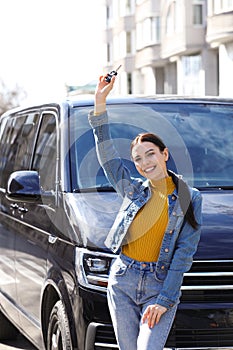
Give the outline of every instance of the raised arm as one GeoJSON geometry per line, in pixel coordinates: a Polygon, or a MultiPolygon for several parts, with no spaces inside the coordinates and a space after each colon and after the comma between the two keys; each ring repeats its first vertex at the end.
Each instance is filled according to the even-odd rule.
{"type": "Polygon", "coordinates": [[[99,162],[105,173],[109,181],[119,194],[123,197],[130,191],[132,194],[131,184],[138,180],[132,178],[129,170],[124,164],[116,149],[112,140],[109,128],[108,119],[108,115],[106,109],[106,99],[108,95],[112,89],[115,81],[115,76],[113,76],[111,82],[109,83],[105,81],[105,76],[101,76],[97,85],[95,95],[95,99],[94,112],[90,113],[89,118],[89,122],[93,130],[96,146],[96,150],[99,162]]]}
{"type": "Polygon", "coordinates": [[[114,75],[109,83],[105,81],[105,76],[100,76],[99,81],[96,87],[95,94],[94,114],[94,115],[98,115],[101,114],[106,111],[106,99],[108,95],[112,89],[114,85],[115,79],[116,78],[114,75]]]}

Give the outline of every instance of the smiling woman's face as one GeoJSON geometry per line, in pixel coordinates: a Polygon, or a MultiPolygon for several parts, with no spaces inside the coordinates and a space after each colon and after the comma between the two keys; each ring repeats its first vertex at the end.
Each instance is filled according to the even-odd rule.
{"type": "Polygon", "coordinates": [[[143,176],[150,180],[155,180],[153,181],[159,180],[168,176],[166,162],[168,159],[168,150],[166,147],[162,152],[154,143],[145,141],[144,142],[140,142],[134,145],[132,149],[132,158],[136,167],[137,171],[143,176]]]}

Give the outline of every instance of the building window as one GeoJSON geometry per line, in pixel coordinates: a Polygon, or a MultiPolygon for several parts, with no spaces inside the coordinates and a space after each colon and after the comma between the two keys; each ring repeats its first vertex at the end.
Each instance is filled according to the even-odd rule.
{"type": "Polygon", "coordinates": [[[145,44],[158,43],[160,40],[160,18],[158,17],[151,17],[153,18],[148,18],[144,21],[143,30],[143,40],[145,44]]]}
{"type": "Polygon", "coordinates": [[[127,92],[128,94],[132,94],[132,74],[131,73],[127,73],[127,92]]]}
{"type": "Polygon", "coordinates": [[[193,25],[203,25],[204,23],[204,3],[203,1],[199,1],[195,0],[194,2],[193,0],[193,7],[192,5],[193,13],[193,25]]]}
{"type": "Polygon", "coordinates": [[[228,12],[233,10],[233,0],[213,0],[213,12],[216,14],[224,12],[228,12]]]}
{"type": "Polygon", "coordinates": [[[166,33],[167,35],[171,35],[175,32],[176,16],[176,3],[174,0],[170,5],[168,9],[166,20],[166,33]]]}
{"type": "Polygon", "coordinates": [[[160,41],[160,18],[161,17],[157,16],[153,18],[152,19],[152,41],[156,43],[159,43],[160,41]]]}
{"type": "Polygon", "coordinates": [[[107,23],[110,17],[110,7],[108,6],[106,6],[106,19],[107,23]]]}
{"type": "Polygon", "coordinates": [[[203,93],[202,78],[202,62],[201,55],[195,55],[191,56],[184,56],[182,57],[183,77],[183,83],[182,94],[185,95],[200,95],[203,93]]]}
{"type": "Polygon", "coordinates": [[[146,45],[156,44],[160,42],[160,16],[155,16],[157,17],[153,17],[147,18],[142,22],[137,23],[136,30],[136,37],[137,35],[136,41],[137,49],[141,49],[143,47],[148,46],[146,45]]]}
{"type": "Polygon", "coordinates": [[[112,44],[108,43],[107,44],[107,62],[110,63],[111,63],[113,59],[112,48],[112,44]]]}
{"type": "Polygon", "coordinates": [[[227,1],[223,2],[223,11],[232,11],[233,9],[233,0],[225,0],[227,1]]]}
{"type": "Polygon", "coordinates": [[[228,6],[231,11],[233,8],[233,0],[228,0],[228,6]]]}
{"type": "Polygon", "coordinates": [[[111,26],[112,24],[112,17],[113,19],[112,10],[112,6],[106,6],[106,24],[107,28],[111,26]]]}
{"type": "Polygon", "coordinates": [[[121,0],[120,2],[119,0],[120,12],[120,16],[125,16],[133,14],[135,10],[135,0],[121,0]]]}
{"type": "Polygon", "coordinates": [[[121,33],[117,36],[118,40],[115,40],[114,45],[114,60],[124,57],[127,55],[131,54],[135,51],[134,42],[134,31],[121,31],[121,33]],[[117,54],[116,50],[117,48],[118,52],[117,54]]]}
{"type": "Polygon", "coordinates": [[[139,49],[143,47],[143,41],[142,26],[142,22],[138,22],[136,25],[136,48],[139,49]]]}
{"type": "Polygon", "coordinates": [[[131,54],[132,52],[132,41],[131,32],[126,32],[126,54],[131,54]]]}

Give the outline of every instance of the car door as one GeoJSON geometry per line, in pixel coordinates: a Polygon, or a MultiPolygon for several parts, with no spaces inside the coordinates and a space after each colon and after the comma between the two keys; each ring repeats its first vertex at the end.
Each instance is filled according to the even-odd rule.
{"type": "Polygon", "coordinates": [[[16,277],[15,262],[15,239],[19,224],[20,216],[18,203],[10,201],[7,196],[7,182],[10,174],[14,171],[20,169],[28,169],[29,162],[36,126],[38,119],[38,113],[32,112],[24,112],[16,114],[10,114],[1,121],[1,131],[0,146],[1,150],[0,163],[0,201],[1,205],[0,210],[0,275],[1,305],[4,311],[15,324],[19,325],[19,310],[17,302],[17,290],[16,285],[18,282],[16,277]],[[26,144],[28,147],[21,147],[26,144]]]}
{"type": "Polygon", "coordinates": [[[44,194],[41,201],[31,200],[18,202],[18,210],[20,217],[15,242],[15,261],[17,285],[17,299],[21,312],[20,317],[21,327],[41,348],[42,343],[40,327],[41,305],[41,292],[43,288],[47,272],[47,257],[48,245],[50,240],[50,229],[51,223],[55,214],[55,201],[57,165],[56,163],[57,157],[57,129],[56,114],[51,112],[42,112],[40,119],[39,130],[32,161],[30,168],[39,172],[40,180],[40,185],[44,194]]]}

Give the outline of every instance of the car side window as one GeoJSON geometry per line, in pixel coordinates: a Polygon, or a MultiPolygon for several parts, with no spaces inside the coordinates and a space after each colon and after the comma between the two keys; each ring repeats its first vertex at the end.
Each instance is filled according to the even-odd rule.
{"type": "Polygon", "coordinates": [[[56,180],[56,170],[57,148],[57,138],[56,117],[54,113],[47,112],[43,113],[39,130],[39,133],[34,154],[34,157],[32,165],[32,170],[38,171],[40,178],[40,183],[42,190],[47,191],[55,192],[56,180]]]}
{"type": "Polygon", "coordinates": [[[1,177],[1,182],[0,186],[3,188],[6,188],[8,179],[10,174],[14,171],[21,170],[25,170],[29,169],[31,156],[38,118],[39,114],[34,112],[30,112],[25,114],[12,116],[7,121],[5,125],[4,130],[2,130],[2,135],[0,143],[1,153],[0,168],[2,173],[0,179],[1,177]]]}
{"type": "Polygon", "coordinates": [[[21,134],[19,138],[16,157],[14,168],[14,170],[21,170],[28,169],[30,165],[30,162],[32,154],[35,137],[35,133],[37,124],[39,117],[39,113],[29,113],[25,118],[24,122],[22,126],[21,134]]]}
{"type": "Polygon", "coordinates": [[[2,121],[1,128],[0,149],[1,149],[0,158],[0,187],[4,189],[6,188],[7,179],[13,168],[12,162],[10,158],[10,148],[15,146],[14,145],[13,143],[12,146],[10,141],[12,130],[13,118],[6,118],[4,122],[4,125],[2,121]]]}

